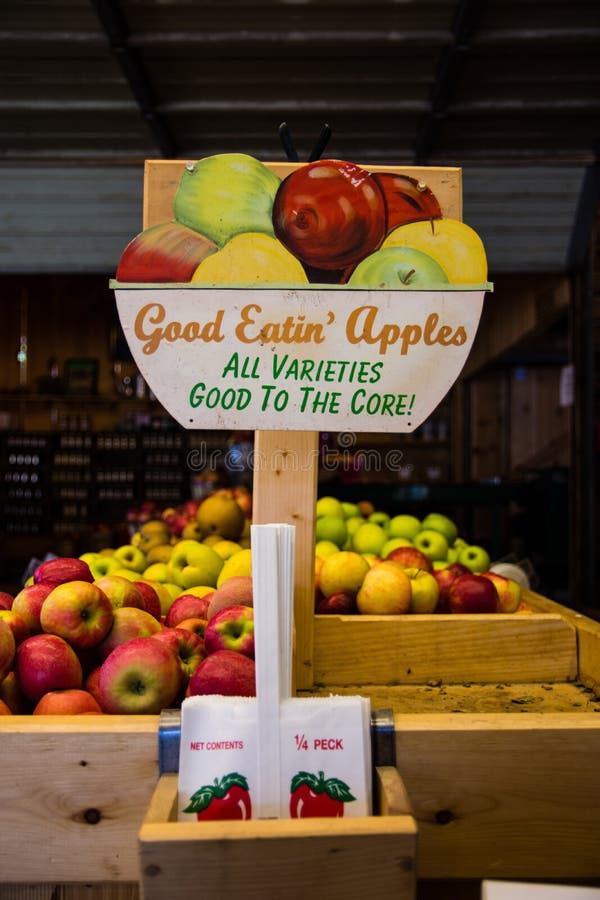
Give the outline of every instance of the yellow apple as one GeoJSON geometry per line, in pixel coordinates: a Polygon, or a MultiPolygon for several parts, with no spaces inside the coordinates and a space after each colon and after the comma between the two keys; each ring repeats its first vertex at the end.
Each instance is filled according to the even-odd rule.
{"type": "Polygon", "coordinates": [[[467,225],[457,220],[447,218],[418,221],[399,226],[388,233],[381,248],[403,246],[413,247],[430,255],[441,265],[451,283],[462,284],[481,284],[487,282],[487,259],[483,244],[477,233],[467,225]]]}

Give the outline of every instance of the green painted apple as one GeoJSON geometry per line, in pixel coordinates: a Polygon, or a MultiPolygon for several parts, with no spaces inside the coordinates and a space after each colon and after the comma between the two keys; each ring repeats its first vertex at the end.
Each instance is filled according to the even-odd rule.
{"type": "Polygon", "coordinates": [[[272,211],[275,195],[281,183],[279,177],[260,161],[246,154],[234,153],[223,153],[204,158],[194,163],[189,163],[182,174],[174,202],[175,217],[177,221],[215,242],[219,247],[223,247],[233,236],[246,232],[260,232],[273,235],[272,211]]]}
{"type": "Polygon", "coordinates": [[[348,281],[349,288],[364,288],[394,290],[422,290],[439,289],[448,284],[448,279],[441,265],[432,257],[423,251],[410,247],[392,247],[377,250],[365,258],[357,265],[348,281]]]}

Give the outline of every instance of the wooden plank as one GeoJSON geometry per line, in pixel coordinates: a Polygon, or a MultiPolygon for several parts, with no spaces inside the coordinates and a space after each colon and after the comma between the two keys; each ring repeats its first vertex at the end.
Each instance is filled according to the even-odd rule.
{"type": "MultiPolygon", "coordinates": [[[[143,215],[143,228],[169,221],[174,218],[173,203],[179,181],[187,163],[194,160],[147,160],[145,164],[143,215]]],[[[424,167],[364,165],[370,171],[398,171],[426,182],[436,196],[444,215],[449,218],[462,219],[462,172],[461,168],[443,167],[424,167]]],[[[277,163],[267,162],[266,165],[283,178],[299,167],[297,163],[277,163]]]]}
{"type": "Polygon", "coordinates": [[[2,746],[3,763],[0,775],[0,869],[2,882],[138,882],[138,867],[136,835],[157,779],[158,751],[158,718],[154,716],[54,717],[9,716],[0,718],[0,742],[2,746]]]}
{"type": "Polygon", "coordinates": [[[408,815],[375,816],[360,818],[277,820],[183,823],[170,820],[174,814],[177,786],[176,776],[163,776],[160,780],[139,833],[143,900],[185,900],[202,894],[203,900],[225,900],[239,897],[242,885],[244,898],[259,900],[275,896],[285,896],[291,900],[304,900],[308,896],[317,900],[363,900],[366,891],[379,898],[414,898],[416,835],[414,820],[408,815]]]}
{"type": "Polygon", "coordinates": [[[526,616],[504,615],[450,616],[315,616],[314,636],[315,680],[317,684],[362,684],[425,683],[439,678],[443,683],[462,682],[489,682],[568,681],[577,678],[577,653],[575,629],[561,615],[540,613],[526,616]]]}
{"type": "Polygon", "coordinates": [[[418,878],[478,878],[588,879],[600,877],[600,766],[600,726],[597,715],[548,714],[514,716],[492,715],[403,715],[395,716],[397,765],[411,801],[419,831],[418,878]]]}

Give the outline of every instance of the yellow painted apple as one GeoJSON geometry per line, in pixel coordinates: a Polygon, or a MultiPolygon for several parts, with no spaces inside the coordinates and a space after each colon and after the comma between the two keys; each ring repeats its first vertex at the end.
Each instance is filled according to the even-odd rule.
{"type": "Polygon", "coordinates": [[[357,594],[357,609],[362,614],[379,615],[404,614],[409,612],[411,599],[411,588],[410,581],[403,568],[395,562],[385,560],[370,567],[357,594]]]}
{"type": "Polygon", "coordinates": [[[97,646],[109,632],[113,623],[113,607],[110,600],[100,587],[94,583],[76,580],[61,584],[54,588],[46,598],[41,608],[40,621],[43,631],[63,638],[77,649],[85,649],[97,646]]]}
{"type": "Polygon", "coordinates": [[[464,223],[450,218],[442,218],[433,220],[415,222],[397,227],[388,234],[382,244],[382,249],[402,246],[415,248],[431,256],[442,267],[451,283],[462,284],[481,284],[487,282],[487,260],[484,247],[480,237],[472,228],[464,223]]]}

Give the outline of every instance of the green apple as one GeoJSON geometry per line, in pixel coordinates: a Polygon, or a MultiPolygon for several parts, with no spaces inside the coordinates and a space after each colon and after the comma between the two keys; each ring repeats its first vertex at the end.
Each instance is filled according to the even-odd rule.
{"type": "Polygon", "coordinates": [[[344,508],[341,501],[334,497],[330,496],[322,496],[317,499],[315,513],[317,518],[327,515],[334,515],[345,519],[344,508]]]}
{"type": "Polygon", "coordinates": [[[411,592],[410,612],[416,614],[432,614],[436,609],[439,597],[439,587],[435,577],[429,572],[423,569],[417,568],[408,568],[404,570],[410,580],[411,592]]]}
{"type": "Polygon", "coordinates": [[[448,517],[440,513],[433,512],[426,515],[421,524],[421,529],[432,529],[439,532],[445,536],[449,546],[453,546],[458,534],[458,530],[456,524],[448,517]]]}
{"type": "Polygon", "coordinates": [[[464,565],[474,573],[481,573],[489,571],[491,560],[489,554],[483,547],[476,545],[468,545],[459,552],[458,562],[464,565]]]}
{"type": "Polygon", "coordinates": [[[440,560],[446,560],[448,549],[448,542],[444,535],[439,532],[432,529],[422,529],[415,537],[413,541],[414,546],[423,552],[431,561],[440,560]]]}
{"type": "Polygon", "coordinates": [[[352,549],[358,553],[371,553],[378,556],[381,556],[381,550],[387,539],[387,533],[381,526],[375,522],[370,522],[366,521],[358,527],[352,536],[352,549]]]}
{"type": "Polygon", "coordinates": [[[174,210],[176,220],[215,242],[219,247],[223,247],[233,236],[247,232],[261,232],[273,236],[272,212],[275,195],[281,182],[278,176],[260,161],[249,155],[237,153],[225,153],[211,156],[187,165],[181,177],[174,201],[174,210]]]}
{"type": "Polygon", "coordinates": [[[205,543],[190,539],[180,541],[175,545],[167,566],[170,573],[170,581],[186,589],[195,585],[216,586],[218,577],[224,564],[224,559],[205,543]]]}
{"type": "Polygon", "coordinates": [[[380,554],[381,558],[386,558],[391,551],[399,547],[409,547],[413,546],[411,541],[406,538],[400,537],[395,537],[387,539],[386,541],[381,549],[380,554]]]}
{"type": "Polygon", "coordinates": [[[131,544],[127,544],[116,548],[113,555],[119,562],[121,567],[131,569],[141,574],[147,566],[145,554],[137,547],[131,544]]]}
{"type": "Polygon", "coordinates": [[[421,522],[416,516],[408,514],[397,514],[391,518],[389,525],[389,534],[391,538],[405,538],[412,541],[415,536],[422,528],[421,522]]]}
{"type": "Polygon", "coordinates": [[[449,283],[443,268],[433,257],[423,251],[410,247],[391,247],[378,250],[363,259],[354,270],[348,281],[348,287],[394,290],[417,290],[441,288],[449,283]]]}
{"type": "Polygon", "coordinates": [[[334,542],[327,540],[321,540],[316,542],[315,547],[315,556],[320,559],[324,559],[327,557],[339,552],[340,548],[334,542]]]}
{"type": "Polygon", "coordinates": [[[353,518],[358,517],[362,518],[358,504],[350,502],[345,501],[341,501],[342,508],[344,516],[347,520],[353,518]]]}
{"type": "Polygon", "coordinates": [[[370,522],[373,522],[380,525],[384,530],[388,531],[389,527],[389,523],[391,518],[389,514],[385,512],[381,511],[375,511],[369,515],[367,520],[370,522]]]}
{"type": "Polygon", "coordinates": [[[468,283],[479,284],[487,281],[487,261],[484,247],[481,239],[475,231],[463,222],[449,218],[441,218],[436,220],[424,220],[398,226],[387,235],[379,252],[388,248],[404,246],[408,248],[417,248],[433,257],[442,267],[450,282],[462,284],[468,283]]]}
{"type": "Polygon", "coordinates": [[[344,544],[348,536],[348,532],[345,518],[335,515],[325,515],[317,518],[315,525],[315,541],[327,540],[335,543],[340,549],[344,544]]]}
{"type": "Polygon", "coordinates": [[[79,558],[87,562],[94,579],[99,578],[105,575],[114,573],[122,567],[122,562],[114,557],[115,556],[92,552],[88,552],[81,555],[79,558]]]}

